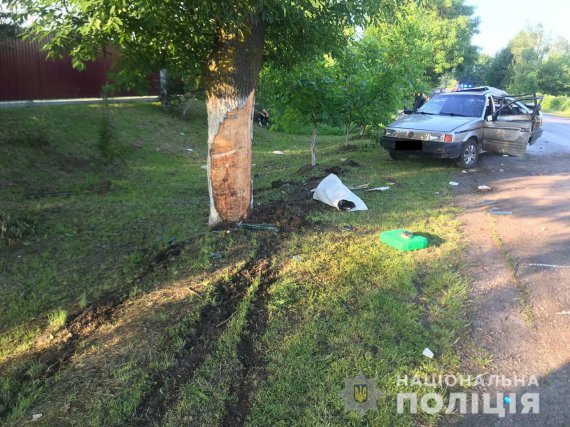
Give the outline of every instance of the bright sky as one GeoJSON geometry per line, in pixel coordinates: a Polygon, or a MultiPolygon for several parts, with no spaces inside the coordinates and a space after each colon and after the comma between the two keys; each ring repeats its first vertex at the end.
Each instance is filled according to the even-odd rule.
{"type": "Polygon", "coordinates": [[[473,44],[481,47],[483,53],[493,55],[508,44],[509,40],[520,31],[531,25],[542,24],[547,35],[554,36],[560,35],[570,39],[570,0],[465,0],[466,4],[475,6],[475,15],[480,17],[479,33],[473,37],[473,44]]]}

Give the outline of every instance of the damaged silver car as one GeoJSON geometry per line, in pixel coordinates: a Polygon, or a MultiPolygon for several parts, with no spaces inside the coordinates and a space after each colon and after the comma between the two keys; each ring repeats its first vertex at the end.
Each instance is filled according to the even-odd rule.
{"type": "Polygon", "coordinates": [[[464,168],[472,168],[476,166],[480,154],[485,151],[516,156],[523,156],[528,146],[533,144],[543,133],[543,120],[540,111],[542,98],[535,95],[511,96],[501,90],[490,87],[479,87],[455,92],[438,94],[414,111],[404,111],[403,115],[385,128],[381,143],[394,160],[406,158],[410,155],[419,155],[434,158],[454,159],[457,165],[464,168]]]}

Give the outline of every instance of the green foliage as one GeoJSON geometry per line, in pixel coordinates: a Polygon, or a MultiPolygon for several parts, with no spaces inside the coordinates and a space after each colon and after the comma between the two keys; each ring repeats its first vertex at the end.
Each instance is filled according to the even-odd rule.
{"type": "Polygon", "coordinates": [[[545,95],[542,103],[543,109],[555,112],[563,112],[570,111],[570,97],[566,96],[555,96],[545,95]]]}
{"type": "Polygon", "coordinates": [[[474,24],[465,13],[470,13],[470,8],[464,9],[459,1],[449,2],[430,1],[419,6],[412,2],[404,4],[389,19],[379,20],[367,27],[359,37],[350,37],[346,47],[332,55],[286,72],[267,67],[262,74],[259,94],[264,106],[271,106],[273,112],[272,116],[277,129],[287,129],[303,123],[342,125],[347,132],[355,128],[366,129],[368,133],[376,133],[393,118],[395,112],[411,102],[416,92],[427,92],[435,76],[455,66],[462,61],[462,54],[465,50],[464,39],[466,28],[470,38],[474,24]]]}
{"type": "Polygon", "coordinates": [[[404,0],[355,0],[339,2],[306,0],[240,0],[234,1],[216,0],[205,2],[183,2],[172,0],[149,1],[137,0],[126,3],[122,0],[101,1],[97,0],[10,0],[8,4],[21,4],[27,13],[37,17],[27,34],[34,38],[50,37],[47,49],[53,57],[69,52],[75,67],[81,69],[87,61],[94,59],[99,51],[110,44],[120,48],[121,71],[115,76],[124,84],[133,85],[144,80],[148,74],[162,68],[189,76],[202,75],[209,55],[223,36],[241,37],[250,31],[253,22],[263,24],[267,60],[289,65],[327,50],[334,50],[346,45],[345,29],[390,15],[404,0]]]}
{"type": "Polygon", "coordinates": [[[98,131],[97,147],[102,158],[104,162],[109,162],[113,157],[114,153],[112,145],[113,133],[113,126],[111,121],[110,112],[107,104],[106,103],[102,111],[98,131]]]}
{"type": "MultiPolygon", "coordinates": [[[[570,42],[562,37],[552,40],[545,36],[544,30],[540,25],[520,32],[510,41],[508,47],[504,48],[493,58],[487,58],[482,55],[479,59],[480,67],[468,71],[473,74],[485,75],[483,81],[474,79],[476,84],[482,83],[505,89],[517,94],[541,92],[556,95],[570,94],[570,42]]],[[[459,69],[457,75],[462,77],[465,70],[459,69]]]]}
{"type": "Polygon", "coordinates": [[[3,210],[0,210],[0,245],[12,245],[27,235],[33,233],[34,229],[33,223],[30,220],[22,218],[15,218],[3,210]]]}

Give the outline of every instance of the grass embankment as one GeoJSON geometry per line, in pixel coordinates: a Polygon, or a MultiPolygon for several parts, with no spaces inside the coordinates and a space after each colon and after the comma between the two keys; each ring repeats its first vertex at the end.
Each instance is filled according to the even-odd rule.
{"type": "Polygon", "coordinates": [[[338,153],[343,136],[320,137],[317,168],[298,172],[309,161],[308,136],[280,134],[256,128],[253,149],[255,205],[259,221],[278,223],[282,233],[236,229],[219,232],[207,230],[206,128],[204,107],[197,103],[186,121],[160,111],[156,105],[110,106],[111,128],[101,128],[102,106],[76,106],[0,111],[0,197],[2,214],[10,216],[11,241],[3,238],[0,259],[0,372],[0,412],[3,423],[19,424],[41,413],[40,424],[122,425],[126,424],[211,425],[223,424],[282,425],[350,424],[401,425],[435,422],[435,417],[396,414],[396,393],[417,390],[396,383],[399,375],[454,373],[460,366],[454,346],[464,332],[467,285],[461,276],[460,237],[448,185],[451,167],[446,163],[416,159],[394,163],[375,143],[357,142],[358,150],[338,153]],[[340,168],[341,179],[349,185],[391,186],[388,192],[359,192],[370,210],[346,214],[310,200],[310,190],[332,165],[340,168]],[[382,394],[377,411],[368,412],[363,419],[343,411],[342,391],[345,380],[359,373],[375,378],[382,394]],[[430,248],[406,254],[379,244],[378,232],[401,227],[429,237],[430,248]],[[433,361],[421,355],[425,346],[437,353],[433,361]]]}
{"type": "Polygon", "coordinates": [[[566,117],[570,117],[570,97],[566,96],[559,96],[545,95],[544,99],[542,104],[543,112],[551,114],[558,115],[566,117]]]}

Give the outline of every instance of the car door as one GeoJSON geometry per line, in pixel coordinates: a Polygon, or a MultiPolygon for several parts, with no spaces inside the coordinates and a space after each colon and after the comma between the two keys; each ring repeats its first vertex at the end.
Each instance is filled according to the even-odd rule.
{"type": "Polygon", "coordinates": [[[527,108],[521,108],[520,100],[529,98],[512,99],[506,98],[491,117],[486,117],[484,123],[482,148],[487,151],[502,154],[506,154],[514,156],[523,156],[526,150],[532,134],[534,121],[540,104],[536,102],[536,97],[533,96],[535,108],[531,110],[527,108]]]}

